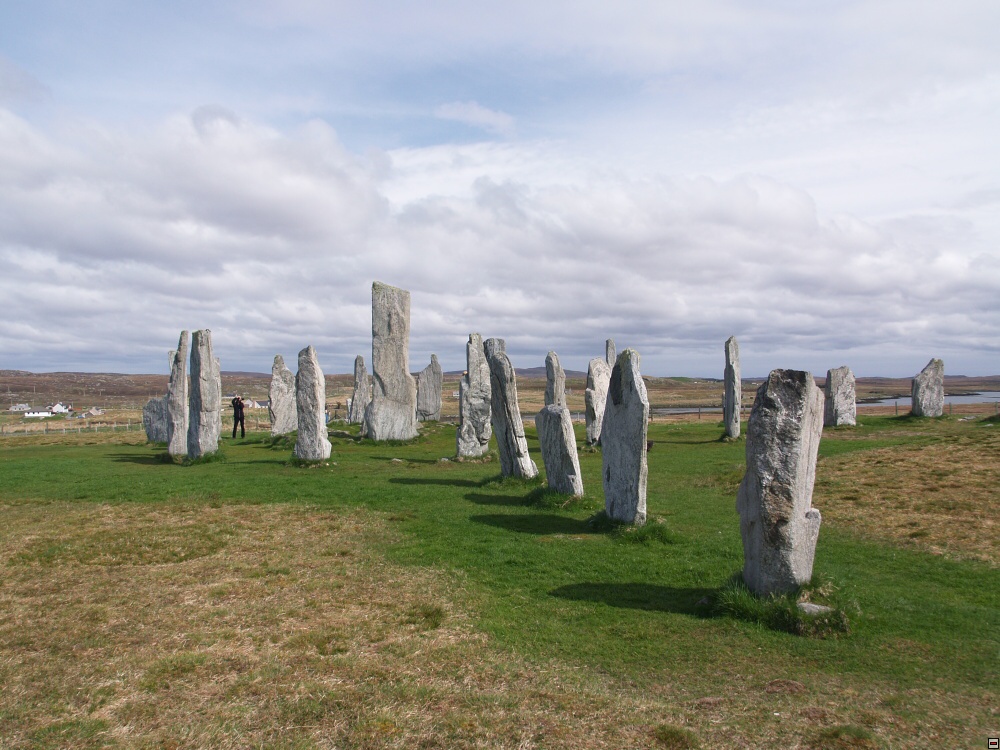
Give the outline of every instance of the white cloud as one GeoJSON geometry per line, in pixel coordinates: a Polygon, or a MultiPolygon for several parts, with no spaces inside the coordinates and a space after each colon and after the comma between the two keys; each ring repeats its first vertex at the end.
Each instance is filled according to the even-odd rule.
{"type": "Polygon", "coordinates": [[[505,113],[487,108],[473,101],[453,102],[441,105],[435,108],[434,115],[441,119],[452,120],[483,129],[496,135],[509,136],[514,133],[514,118],[505,113]]]}

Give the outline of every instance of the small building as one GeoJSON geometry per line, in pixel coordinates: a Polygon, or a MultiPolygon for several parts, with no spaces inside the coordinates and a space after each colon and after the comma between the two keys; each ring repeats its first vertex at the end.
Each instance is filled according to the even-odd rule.
{"type": "Polygon", "coordinates": [[[65,414],[73,411],[72,404],[66,405],[61,402],[59,402],[47,408],[54,414],[58,414],[60,413],[65,414]]]}
{"type": "Polygon", "coordinates": [[[40,418],[38,419],[48,418],[54,416],[52,411],[45,410],[39,411],[29,411],[24,414],[24,418],[40,418]]]}
{"type": "Polygon", "coordinates": [[[26,412],[31,411],[30,405],[25,403],[19,404],[13,404],[9,409],[9,411],[14,412],[26,412]]]}

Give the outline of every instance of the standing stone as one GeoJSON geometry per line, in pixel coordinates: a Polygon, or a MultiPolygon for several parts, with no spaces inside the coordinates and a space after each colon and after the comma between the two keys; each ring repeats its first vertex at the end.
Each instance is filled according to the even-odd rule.
{"type": "Polygon", "coordinates": [[[913,416],[939,417],[943,414],[944,398],[944,364],[942,359],[931,359],[925,367],[913,380],[911,390],[912,412],[913,416]]]}
{"type": "Polygon", "coordinates": [[[456,436],[456,455],[460,457],[479,457],[487,451],[492,432],[491,423],[491,396],[490,369],[485,356],[482,339],[479,333],[471,333],[467,345],[467,369],[459,383],[459,424],[456,436]]]}
{"type": "Polygon", "coordinates": [[[187,440],[189,411],[188,359],[188,331],[181,331],[177,350],[171,352],[171,361],[167,395],[167,432],[168,452],[171,456],[182,457],[187,454],[187,440]]]}
{"type": "Polygon", "coordinates": [[[192,333],[190,364],[190,383],[187,452],[188,459],[195,459],[217,451],[221,428],[221,376],[218,360],[214,357],[210,329],[203,329],[192,333]]]}
{"type": "Polygon", "coordinates": [[[735,336],[731,336],[725,343],[724,398],[723,404],[725,433],[726,437],[734,439],[739,437],[740,433],[741,398],[741,377],[740,372],[739,349],[735,336]]]}
{"type": "Polygon", "coordinates": [[[492,427],[497,439],[502,476],[513,476],[531,479],[537,475],[537,467],[530,457],[518,403],[515,372],[505,352],[505,343],[503,339],[489,338],[484,343],[484,350],[490,371],[492,427]]]}
{"type": "Polygon", "coordinates": [[[605,361],[609,368],[609,373],[613,368],[617,361],[617,354],[615,340],[609,337],[606,341],[606,352],[605,361]]]}
{"type": "Polygon", "coordinates": [[[619,356],[610,378],[601,436],[605,501],[605,512],[610,519],[631,524],[642,525],[646,522],[647,466],[647,433],[650,409],[646,389],[639,370],[640,357],[636,350],[627,347],[619,356]]]}
{"type": "Polygon", "coordinates": [[[856,425],[856,402],[855,377],[848,366],[843,366],[835,369],[828,370],[826,378],[825,392],[824,427],[851,426],[856,425]]]}
{"type": "Polygon", "coordinates": [[[545,469],[548,487],[558,492],[578,496],[583,495],[583,487],[578,458],[576,441],[570,411],[565,405],[548,404],[536,416],[535,421],[545,469]]]}
{"type": "Polygon", "coordinates": [[[160,443],[168,443],[168,416],[167,407],[168,396],[151,398],[144,407],[142,412],[143,426],[149,442],[160,443]]]}
{"type": "Polygon", "coordinates": [[[365,409],[364,434],[374,440],[407,440],[417,436],[416,409],[416,383],[409,371],[408,347],[410,323],[410,292],[374,281],[372,288],[372,365],[373,369],[372,400],[365,409]]]}
{"type": "Polygon", "coordinates": [[[325,416],[326,406],[325,377],[319,365],[315,349],[310,345],[298,353],[298,369],[295,379],[295,386],[297,425],[297,437],[294,454],[299,460],[318,461],[329,459],[331,452],[331,445],[327,437],[327,429],[325,416]]]}
{"type": "Polygon", "coordinates": [[[808,371],[773,370],[758,390],[748,423],[746,450],[746,472],[738,490],[736,507],[739,514],[744,552],[743,580],[751,590],[761,596],[792,591],[811,580],[815,548],[821,521],[821,512],[811,507],[817,453],[823,426],[824,396],[808,371]]]}
{"type": "Polygon", "coordinates": [[[353,424],[363,423],[365,410],[372,399],[372,378],[366,369],[363,356],[359,355],[355,358],[354,371],[354,388],[348,411],[348,423],[353,424]]]}
{"type": "Polygon", "coordinates": [[[565,385],[565,372],[560,363],[558,356],[555,352],[550,351],[547,355],[545,362],[547,380],[544,399],[545,406],[549,405],[566,406],[565,385]]]}
{"type": "Polygon", "coordinates": [[[272,367],[272,376],[269,387],[269,413],[271,421],[271,436],[277,436],[287,434],[297,429],[297,420],[295,390],[295,376],[286,365],[281,355],[275,355],[272,367]]]}
{"type": "Polygon", "coordinates": [[[606,361],[600,358],[593,358],[589,364],[585,395],[586,440],[589,445],[597,445],[600,440],[606,404],[607,393],[612,371],[606,361]]]}
{"type": "Polygon", "coordinates": [[[418,421],[436,421],[440,420],[442,404],[442,391],[443,373],[436,354],[432,354],[430,364],[420,372],[417,378],[417,399],[416,416],[418,421]]]}

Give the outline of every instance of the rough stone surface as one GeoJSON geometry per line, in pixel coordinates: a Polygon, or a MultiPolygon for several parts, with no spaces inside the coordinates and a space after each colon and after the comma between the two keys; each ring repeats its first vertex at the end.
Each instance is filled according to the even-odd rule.
{"type": "Polygon", "coordinates": [[[551,405],[566,406],[565,385],[565,373],[560,363],[558,356],[555,352],[549,351],[546,357],[545,363],[547,380],[544,398],[544,402],[546,406],[551,405]]]}
{"type": "Polygon", "coordinates": [[[328,439],[325,415],[326,407],[326,392],[324,375],[319,365],[315,349],[310,345],[298,353],[298,369],[295,379],[295,388],[297,423],[297,439],[293,454],[299,459],[309,461],[317,461],[329,459],[331,452],[331,445],[328,439]]]}
{"type": "Polygon", "coordinates": [[[410,292],[374,281],[372,288],[372,401],[366,406],[363,434],[374,440],[407,440],[417,436],[416,405],[416,383],[409,371],[408,347],[410,324],[410,292]]]}
{"type": "Polygon", "coordinates": [[[931,359],[925,367],[913,380],[911,390],[912,412],[913,416],[938,417],[943,414],[944,400],[944,364],[942,359],[931,359]]]}
{"type": "Polygon", "coordinates": [[[417,398],[416,415],[418,421],[436,421],[440,420],[442,404],[442,391],[443,373],[436,354],[432,354],[430,364],[420,372],[417,378],[417,398]]]}
{"type": "Polygon", "coordinates": [[[208,328],[192,333],[190,364],[190,386],[188,419],[187,454],[189,460],[217,452],[221,426],[221,375],[218,361],[213,354],[211,332],[208,328]]]}
{"type": "Polygon", "coordinates": [[[271,435],[275,436],[287,434],[297,429],[297,422],[295,392],[295,377],[285,363],[281,355],[275,355],[272,367],[272,376],[269,387],[269,404],[268,409],[271,422],[271,435]]]}
{"type": "Polygon", "coordinates": [[[739,438],[740,432],[741,398],[742,398],[739,350],[736,338],[732,335],[725,343],[724,398],[723,404],[725,435],[730,438],[739,438]]]}
{"type": "Polygon", "coordinates": [[[354,371],[354,387],[348,412],[348,423],[357,424],[363,423],[365,410],[372,399],[372,378],[366,369],[363,356],[359,355],[355,358],[354,371]]]}
{"type": "Polygon", "coordinates": [[[617,354],[615,340],[609,337],[606,341],[606,353],[605,360],[610,372],[617,362],[617,354]]]}
{"type": "Polygon", "coordinates": [[[456,455],[460,457],[477,457],[483,455],[488,449],[489,441],[492,434],[491,419],[491,396],[490,369],[486,359],[481,336],[477,333],[471,333],[467,345],[467,369],[459,383],[459,424],[456,436],[456,455]]]}
{"type": "Polygon", "coordinates": [[[593,358],[589,364],[585,395],[586,440],[589,445],[597,445],[600,441],[601,433],[605,410],[608,388],[611,376],[612,370],[605,360],[598,358],[593,358]]]}
{"type": "Polygon", "coordinates": [[[148,441],[158,443],[168,443],[168,425],[167,396],[150,399],[144,407],[142,413],[143,425],[148,441]]]}
{"type": "Polygon", "coordinates": [[[558,492],[578,496],[583,495],[583,486],[578,457],[576,441],[569,409],[565,405],[551,404],[545,406],[536,416],[535,421],[545,469],[548,487],[558,492]]]}
{"type": "Polygon", "coordinates": [[[187,455],[189,399],[188,385],[188,331],[181,331],[177,349],[171,353],[171,360],[167,396],[167,432],[168,454],[180,457],[187,455]]]}
{"type": "Polygon", "coordinates": [[[619,356],[610,378],[601,436],[603,467],[603,480],[606,514],[613,520],[640,525],[646,521],[647,468],[647,432],[650,409],[646,389],[639,370],[640,357],[636,350],[627,347],[619,356]]]}
{"type": "Polygon", "coordinates": [[[503,339],[490,338],[484,342],[484,350],[490,371],[491,391],[491,411],[492,427],[497,439],[502,475],[530,478],[537,476],[537,467],[530,457],[518,403],[514,370],[505,352],[505,343],[503,339]]]}
{"type": "Polygon", "coordinates": [[[845,426],[854,426],[856,422],[856,400],[855,377],[849,366],[843,366],[835,369],[828,370],[825,385],[824,426],[828,427],[845,426]]]}
{"type": "Polygon", "coordinates": [[[810,373],[792,370],[774,370],[758,390],[748,423],[746,450],[746,472],[738,490],[736,507],[739,514],[744,552],[743,579],[751,590],[762,596],[792,591],[810,580],[822,514],[811,506],[817,453],[822,431],[824,397],[810,373]]]}

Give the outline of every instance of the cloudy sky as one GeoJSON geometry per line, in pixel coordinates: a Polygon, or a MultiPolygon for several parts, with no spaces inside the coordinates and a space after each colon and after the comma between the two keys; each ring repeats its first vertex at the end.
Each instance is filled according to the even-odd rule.
{"type": "Polygon", "coordinates": [[[420,370],[435,351],[446,369],[462,369],[468,332],[505,338],[516,367],[538,366],[555,349],[568,369],[585,369],[609,336],[640,351],[644,374],[722,377],[724,338],[738,336],[746,376],[786,366],[815,372],[848,363],[858,375],[912,376],[934,355],[954,374],[1000,374],[1000,4],[993,0],[874,0],[833,2],[537,2],[266,0],[176,0],[172,2],[33,0],[0,7],[0,369],[164,372],[180,329],[210,328],[225,370],[267,371],[276,352],[292,363],[298,350],[312,343],[326,372],[349,372],[358,352],[370,359],[370,287],[375,279],[412,291],[411,370],[420,370]]]}

